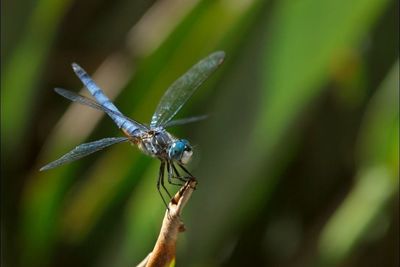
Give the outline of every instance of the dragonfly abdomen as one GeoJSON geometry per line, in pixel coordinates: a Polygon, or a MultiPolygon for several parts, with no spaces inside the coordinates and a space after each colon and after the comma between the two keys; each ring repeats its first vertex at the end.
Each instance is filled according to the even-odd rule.
{"type": "Polygon", "coordinates": [[[99,104],[114,112],[118,114],[122,114],[117,108],[104,93],[95,83],[87,73],[78,64],[74,63],[72,65],[73,69],[76,74],[87,88],[99,104]]]}
{"type": "Polygon", "coordinates": [[[120,125],[116,122],[119,127],[127,137],[131,139],[135,139],[140,138],[141,134],[142,136],[142,131],[134,124],[131,122],[127,120],[124,120],[120,125]]]}
{"type": "Polygon", "coordinates": [[[76,74],[87,88],[91,94],[101,106],[105,108],[104,110],[109,116],[115,122],[119,128],[124,130],[131,135],[138,129],[138,126],[132,122],[126,119],[123,115],[104,93],[96,84],[86,72],[86,71],[81,68],[78,64],[74,63],[72,65],[73,69],[76,74]]]}

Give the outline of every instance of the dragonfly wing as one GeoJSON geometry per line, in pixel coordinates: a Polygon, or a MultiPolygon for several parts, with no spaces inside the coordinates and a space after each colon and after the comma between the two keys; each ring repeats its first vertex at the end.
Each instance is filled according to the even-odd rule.
{"type": "Polygon", "coordinates": [[[55,88],[54,91],[60,95],[70,100],[70,101],[77,102],[79,103],[105,112],[105,108],[93,100],[83,96],[75,93],[71,91],[60,88],[55,88]]]}
{"type": "Polygon", "coordinates": [[[48,170],[81,158],[112,145],[123,142],[128,141],[128,138],[124,137],[117,137],[113,138],[106,138],[88,143],[85,143],[78,146],[71,151],[64,155],[60,158],[46,165],[39,170],[41,171],[48,170]]]}
{"type": "Polygon", "coordinates": [[[202,116],[198,116],[186,118],[169,121],[170,122],[166,123],[165,128],[171,127],[174,126],[186,124],[195,122],[203,120],[207,118],[209,116],[207,115],[200,115],[202,116]]]}
{"type": "Polygon", "coordinates": [[[68,99],[71,101],[79,103],[105,112],[108,114],[113,114],[113,116],[118,117],[124,120],[130,122],[124,124],[124,128],[130,124],[134,125],[138,128],[140,128],[144,130],[148,128],[144,125],[128,117],[120,113],[116,113],[113,111],[101,105],[93,100],[78,94],[71,91],[60,88],[54,88],[55,92],[68,99]]]}
{"type": "Polygon", "coordinates": [[[161,99],[151,121],[150,127],[165,126],[170,121],[194,92],[217,68],[224,60],[225,54],[222,50],[211,54],[207,57],[201,60],[188,71],[174,82],[167,90],[161,99]]]}

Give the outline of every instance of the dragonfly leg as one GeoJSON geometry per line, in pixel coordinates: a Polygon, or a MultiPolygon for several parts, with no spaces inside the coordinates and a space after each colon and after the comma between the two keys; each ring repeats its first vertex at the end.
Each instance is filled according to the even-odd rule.
{"type": "Polygon", "coordinates": [[[160,166],[160,171],[161,175],[160,173],[161,179],[160,177],[161,185],[165,191],[168,195],[171,200],[172,196],[171,195],[165,186],[164,183],[164,177],[165,167],[165,163],[163,162],[160,164],[163,166],[160,166]]]}
{"type": "Polygon", "coordinates": [[[193,177],[191,176],[183,176],[179,173],[177,169],[173,163],[171,163],[172,166],[176,176],[175,177],[175,178],[180,180],[181,181],[185,182],[191,179],[193,177]]]}
{"type": "MultiPolygon", "coordinates": [[[[190,176],[180,176],[179,172],[178,171],[174,165],[173,166],[173,167],[175,171],[179,177],[179,179],[181,179],[185,181],[194,180],[196,180],[196,178],[182,165],[178,163],[179,167],[190,176]]],[[[197,187],[193,188],[196,189],[196,188],[197,187]]]]}
{"type": "Polygon", "coordinates": [[[166,202],[162,193],[160,189],[160,186],[161,182],[163,179],[165,164],[164,162],[161,162],[160,168],[159,175],[157,182],[157,189],[167,209],[169,210],[169,208],[167,202],[166,202]]]}
{"type": "Polygon", "coordinates": [[[178,165],[185,173],[189,175],[189,177],[187,178],[191,179],[195,178],[182,164],[178,163],[178,165]]]}
{"type": "MultiPolygon", "coordinates": [[[[167,161],[167,166],[168,178],[168,182],[173,185],[182,186],[185,184],[183,183],[176,183],[171,180],[174,179],[178,179],[178,178],[174,176],[173,170],[170,163],[168,162],[167,161]]],[[[180,181],[182,181],[181,179],[180,181]]],[[[184,180],[183,182],[185,182],[184,180]]]]}

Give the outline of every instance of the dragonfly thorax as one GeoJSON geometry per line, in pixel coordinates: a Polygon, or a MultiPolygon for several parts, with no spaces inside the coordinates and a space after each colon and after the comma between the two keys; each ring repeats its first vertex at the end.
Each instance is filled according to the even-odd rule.
{"type": "Polygon", "coordinates": [[[147,132],[142,133],[137,144],[140,150],[144,152],[144,153],[153,157],[157,157],[163,160],[170,160],[177,161],[183,164],[187,164],[190,160],[193,153],[192,148],[187,140],[183,139],[178,139],[174,137],[163,129],[161,130],[155,130],[147,132]]]}
{"type": "Polygon", "coordinates": [[[167,150],[171,143],[176,139],[174,137],[164,130],[155,130],[157,131],[151,130],[153,131],[143,132],[138,139],[139,142],[137,144],[140,150],[146,154],[152,156],[152,157],[165,158],[168,156],[167,150]]]}

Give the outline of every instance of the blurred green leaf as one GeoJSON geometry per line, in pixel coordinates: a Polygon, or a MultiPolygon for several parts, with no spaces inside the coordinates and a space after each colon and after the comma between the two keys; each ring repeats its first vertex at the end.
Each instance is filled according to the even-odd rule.
{"type": "Polygon", "coordinates": [[[26,129],[29,121],[33,103],[36,98],[36,87],[41,75],[40,71],[55,35],[58,26],[71,1],[69,0],[54,1],[50,0],[41,0],[36,3],[21,39],[18,44],[6,65],[2,70],[1,93],[2,110],[1,114],[2,128],[2,144],[7,150],[12,148],[16,144],[21,143],[20,139],[26,129]]]}
{"type": "Polygon", "coordinates": [[[399,134],[399,84],[399,63],[397,62],[379,89],[372,101],[366,113],[363,127],[360,132],[358,157],[362,168],[375,165],[383,164],[389,167],[389,168],[394,175],[398,172],[399,154],[398,140],[399,134]]]}
{"type": "Polygon", "coordinates": [[[371,231],[373,227],[378,227],[374,222],[384,215],[382,211],[393,196],[399,189],[399,108],[399,62],[397,62],[369,105],[366,114],[364,124],[360,133],[360,167],[357,177],[357,181],[353,189],[326,225],[322,232],[320,242],[320,266],[335,266],[346,258],[357,243],[361,241],[367,231],[371,231]]]}
{"type": "Polygon", "coordinates": [[[362,0],[352,1],[351,8],[345,0],[338,1],[334,0],[327,1],[306,0],[302,1],[282,1],[278,4],[272,25],[270,40],[266,46],[264,76],[264,88],[259,119],[256,125],[253,145],[260,150],[262,156],[265,147],[269,147],[276,143],[292,122],[297,113],[312,99],[318,95],[323,87],[321,86],[329,77],[331,64],[350,47],[358,43],[386,5],[388,1],[370,0],[366,1],[362,0]],[[268,133],[268,138],[265,138],[265,133],[268,133]]]}
{"type": "MultiPolygon", "coordinates": [[[[323,85],[329,78],[330,63],[348,47],[357,45],[388,2],[375,0],[365,1],[353,1],[350,8],[346,1],[327,1],[307,0],[305,1],[279,1],[273,11],[272,20],[268,22],[271,27],[264,44],[265,53],[260,72],[262,83],[260,95],[255,97],[259,101],[256,119],[252,127],[246,126],[251,135],[238,135],[238,126],[232,134],[226,127],[229,123],[225,122],[223,130],[213,136],[213,162],[209,162],[208,168],[213,168],[215,172],[205,171],[200,175],[207,178],[198,185],[208,193],[196,201],[195,197],[191,202],[197,212],[191,226],[189,246],[183,254],[190,252],[192,262],[201,263],[208,266],[217,265],[214,261],[217,248],[221,247],[221,242],[229,237],[233,239],[239,227],[256,214],[268,197],[278,179],[277,175],[290,155],[287,150],[292,148],[297,138],[294,132],[287,132],[309,102],[322,92],[323,85]],[[232,142],[227,146],[227,139],[232,142]],[[231,133],[227,137],[226,132],[231,133]]],[[[230,123],[240,123],[240,129],[245,128],[242,115],[234,109],[242,110],[243,104],[239,102],[231,105],[230,116],[226,118],[239,118],[230,123]]],[[[240,72],[235,76],[229,77],[235,81],[228,85],[229,90],[234,90],[241,80],[246,81],[246,76],[239,80],[240,72]]],[[[246,87],[242,87],[241,102],[245,99],[246,87]]],[[[202,161],[202,166],[207,169],[207,162],[202,161]]],[[[258,62],[253,59],[253,65],[258,62]]],[[[251,50],[248,55],[252,55],[251,50]]]]}

